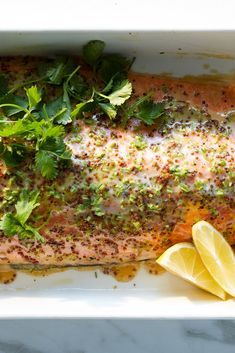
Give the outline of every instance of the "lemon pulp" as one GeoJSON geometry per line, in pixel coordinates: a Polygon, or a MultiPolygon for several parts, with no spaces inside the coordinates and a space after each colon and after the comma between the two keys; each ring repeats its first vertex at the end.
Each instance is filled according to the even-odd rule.
{"type": "Polygon", "coordinates": [[[235,258],[234,253],[231,247],[222,235],[209,223],[204,221],[200,221],[193,226],[192,231],[193,240],[195,245],[204,264],[211,275],[220,286],[228,293],[232,296],[235,296],[235,258]]]}
{"type": "Polygon", "coordinates": [[[226,295],[224,291],[220,286],[213,278],[203,263],[198,252],[193,244],[184,242],[186,243],[179,243],[174,245],[168,249],[156,260],[158,264],[165,268],[166,270],[207,291],[221,298],[221,299],[225,299],[226,295]]]}

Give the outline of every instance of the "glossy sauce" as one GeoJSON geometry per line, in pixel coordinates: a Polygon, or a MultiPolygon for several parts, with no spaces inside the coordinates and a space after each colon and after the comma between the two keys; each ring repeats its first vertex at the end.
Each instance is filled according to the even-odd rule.
{"type": "Polygon", "coordinates": [[[140,263],[134,262],[136,263],[132,263],[120,265],[110,266],[104,267],[102,268],[102,272],[105,274],[111,275],[113,277],[119,282],[128,282],[132,280],[136,275],[140,267],[140,263]]]}
{"type": "Polygon", "coordinates": [[[11,267],[6,265],[7,266],[4,266],[0,267],[0,283],[3,284],[8,284],[12,282],[16,279],[17,275],[17,271],[12,269],[11,267]]]}
{"type": "Polygon", "coordinates": [[[141,262],[135,262],[121,265],[103,266],[85,266],[66,268],[53,268],[41,269],[15,270],[10,267],[11,266],[0,269],[0,284],[8,284],[16,280],[17,276],[17,272],[21,272],[34,277],[43,277],[51,275],[55,273],[65,272],[72,269],[78,271],[90,271],[101,270],[105,274],[114,277],[116,281],[121,282],[128,282],[134,279],[140,269],[140,268],[144,267],[147,272],[152,275],[157,275],[161,274],[166,271],[154,261],[156,260],[148,260],[141,262]]]}
{"type": "Polygon", "coordinates": [[[165,272],[165,269],[159,265],[157,264],[155,260],[149,260],[144,262],[144,266],[148,273],[152,275],[157,275],[161,274],[165,272]]]}

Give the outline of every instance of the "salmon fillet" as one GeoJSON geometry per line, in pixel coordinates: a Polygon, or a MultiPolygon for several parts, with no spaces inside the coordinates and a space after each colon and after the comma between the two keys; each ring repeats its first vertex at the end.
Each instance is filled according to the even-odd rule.
{"type": "MultiPolygon", "coordinates": [[[[23,178],[11,181],[6,168],[2,163],[1,170],[1,199],[6,190],[14,186],[20,188],[39,189],[41,194],[40,206],[33,211],[34,223],[40,227],[40,233],[45,239],[45,243],[20,241],[16,235],[10,239],[1,234],[0,243],[0,264],[63,266],[121,263],[155,258],[172,244],[183,241],[191,241],[191,226],[199,220],[207,220],[219,230],[231,244],[235,244],[235,133],[232,113],[235,100],[235,83],[219,81],[215,81],[145,75],[130,73],[129,79],[133,82],[134,98],[153,91],[156,100],[165,102],[167,111],[167,120],[148,128],[134,118],[125,128],[108,120],[95,115],[90,117],[89,121],[77,120],[65,140],[72,152],[72,164],[61,171],[56,180],[46,181],[33,171],[27,168],[27,160],[22,168],[23,178]]],[[[11,74],[14,81],[27,77],[34,68],[32,61],[19,58],[1,62],[0,69],[11,74]]]]}

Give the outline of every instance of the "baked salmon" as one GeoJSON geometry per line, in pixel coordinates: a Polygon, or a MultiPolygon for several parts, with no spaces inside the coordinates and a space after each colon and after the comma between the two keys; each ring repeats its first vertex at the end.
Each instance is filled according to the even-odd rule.
{"type": "MultiPolygon", "coordinates": [[[[33,208],[30,220],[44,240],[20,239],[17,233],[9,236],[0,230],[0,264],[56,266],[70,266],[119,263],[150,259],[154,259],[175,242],[191,241],[191,226],[199,220],[207,220],[221,232],[231,244],[235,244],[235,135],[234,124],[235,82],[210,78],[177,78],[136,73],[130,72],[128,78],[133,87],[131,101],[139,97],[143,97],[151,91],[153,101],[164,103],[164,113],[153,125],[147,125],[135,117],[124,123],[85,111],[86,119],[75,119],[66,130],[64,141],[71,152],[71,163],[62,165],[56,178],[47,180],[29,165],[30,158],[26,158],[16,169],[1,161],[1,217],[7,212],[14,212],[17,196],[23,189],[36,190],[40,193],[37,206],[33,208]]],[[[37,59],[31,58],[2,58],[0,65],[0,71],[8,75],[13,87],[22,80],[34,78],[37,59]]],[[[89,79],[93,72],[87,67],[83,73],[89,79]]],[[[56,98],[57,88],[52,88],[48,94],[56,98]]]]}

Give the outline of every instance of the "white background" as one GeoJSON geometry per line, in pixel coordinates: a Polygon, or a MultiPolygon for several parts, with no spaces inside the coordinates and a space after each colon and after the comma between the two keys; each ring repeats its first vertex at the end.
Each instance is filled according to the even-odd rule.
{"type": "Polygon", "coordinates": [[[146,0],[142,1],[136,0],[70,0],[62,1],[42,0],[38,1],[26,0],[3,0],[1,3],[1,13],[0,30],[20,30],[53,29],[72,30],[77,29],[90,30],[94,29],[98,30],[109,29],[128,29],[132,30],[139,29],[153,30],[162,29],[170,30],[195,29],[224,29],[229,30],[234,29],[234,12],[235,4],[234,0],[167,0],[146,0]]]}

